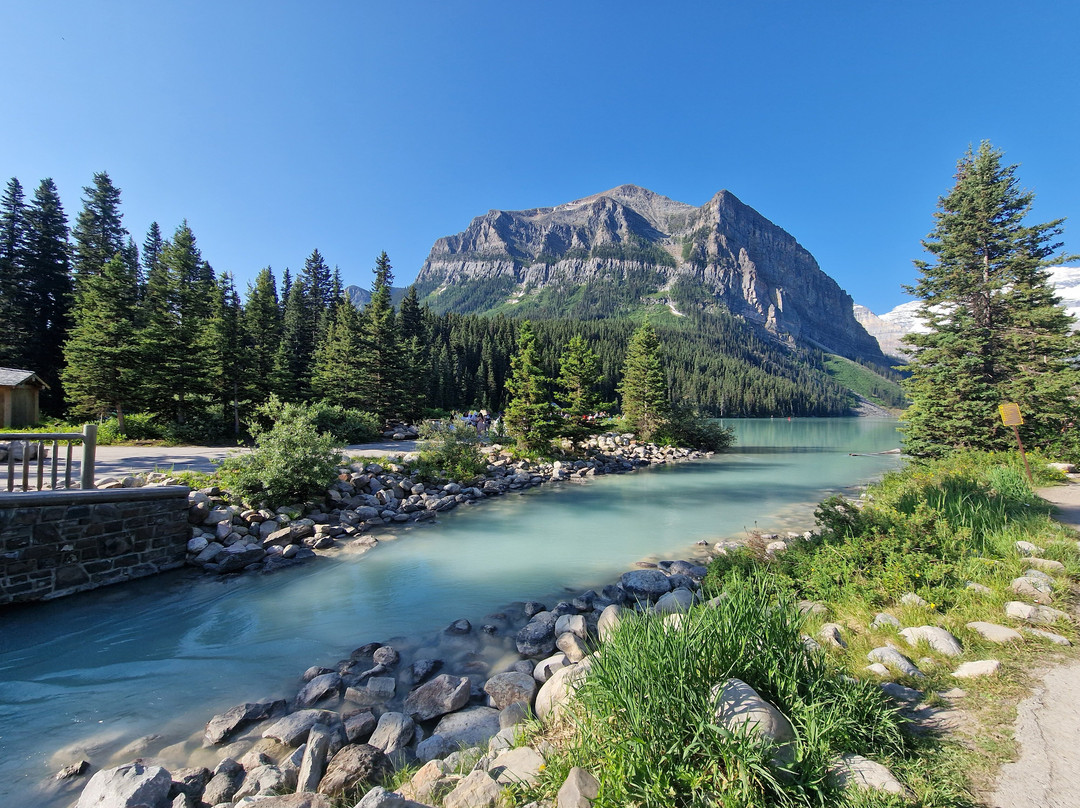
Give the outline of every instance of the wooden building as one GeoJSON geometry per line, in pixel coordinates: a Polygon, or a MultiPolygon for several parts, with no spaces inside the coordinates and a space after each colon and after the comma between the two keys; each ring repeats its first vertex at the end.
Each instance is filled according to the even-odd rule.
{"type": "Polygon", "coordinates": [[[39,419],[39,394],[41,389],[48,389],[48,385],[37,376],[33,371],[0,367],[0,429],[11,430],[35,425],[39,419]]]}

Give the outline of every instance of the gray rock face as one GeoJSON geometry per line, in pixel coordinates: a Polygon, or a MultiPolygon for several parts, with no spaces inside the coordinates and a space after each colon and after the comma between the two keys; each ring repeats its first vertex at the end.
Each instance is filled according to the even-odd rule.
{"type": "Polygon", "coordinates": [[[622,574],[619,584],[629,597],[635,600],[648,600],[655,601],[671,590],[671,585],[667,576],[659,570],[643,569],[645,570],[635,570],[622,574]]]}
{"type": "Polygon", "coordinates": [[[86,785],[77,804],[77,808],[166,808],[169,804],[168,796],[172,781],[169,772],[158,766],[145,766],[139,763],[133,763],[97,772],[86,785]]]}
{"type": "Polygon", "coordinates": [[[467,704],[470,696],[470,684],[467,678],[441,674],[412,691],[406,699],[403,710],[417,721],[426,721],[460,709],[467,704]]]}
{"type": "Polygon", "coordinates": [[[819,343],[843,355],[885,362],[877,343],[854,318],[852,299],[820,269],[812,255],[786,232],[724,190],[700,207],[683,204],[634,185],[626,185],[556,207],[519,211],[493,211],[474,219],[464,232],[437,240],[417,278],[418,292],[440,311],[439,289],[472,285],[487,292],[480,310],[507,302],[512,288],[542,288],[556,283],[568,288],[589,282],[617,284],[643,267],[656,273],[656,292],[675,279],[691,271],[705,291],[736,314],[768,330],[819,343]],[[623,244],[648,244],[654,257],[624,252],[623,244]]]}

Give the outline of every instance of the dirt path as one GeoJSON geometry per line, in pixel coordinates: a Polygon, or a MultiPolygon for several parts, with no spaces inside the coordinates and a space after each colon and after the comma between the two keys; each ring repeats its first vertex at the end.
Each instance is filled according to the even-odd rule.
{"type": "MultiPolygon", "coordinates": [[[[1080,805],[1080,661],[1049,670],[1031,696],[1018,705],[1018,714],[1014,732],[1021,751],[1019,759],[1002,767],[995,792],[988,800],[989,808],[1075,808],[1080,805]]],[[[1057,519],[1080,530],[1080,485],[1072,484],[1038,490],[1041,496],[1059,507],[1057,519]]]]}

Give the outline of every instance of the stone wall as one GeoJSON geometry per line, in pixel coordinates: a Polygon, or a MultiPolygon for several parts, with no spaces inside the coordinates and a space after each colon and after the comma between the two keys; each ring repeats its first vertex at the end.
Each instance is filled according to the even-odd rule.
{"type": "Polygon", "coordinates": [[[0,604],[49,599],[153,574],[183,565],[189,533],[187,486],[165,486],[137,489],[50,491],[0,494],[0,604]]]}

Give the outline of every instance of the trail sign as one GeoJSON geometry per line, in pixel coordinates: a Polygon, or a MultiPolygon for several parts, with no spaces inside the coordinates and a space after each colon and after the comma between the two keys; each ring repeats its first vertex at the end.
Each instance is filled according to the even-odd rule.
{"type": "Polygon", "coordinates": [[[1024,423],[1018,404],[1011,402],[1006,402],[999,405],[999,412],[1004,426],[1018,426],[1024,423]]]}

